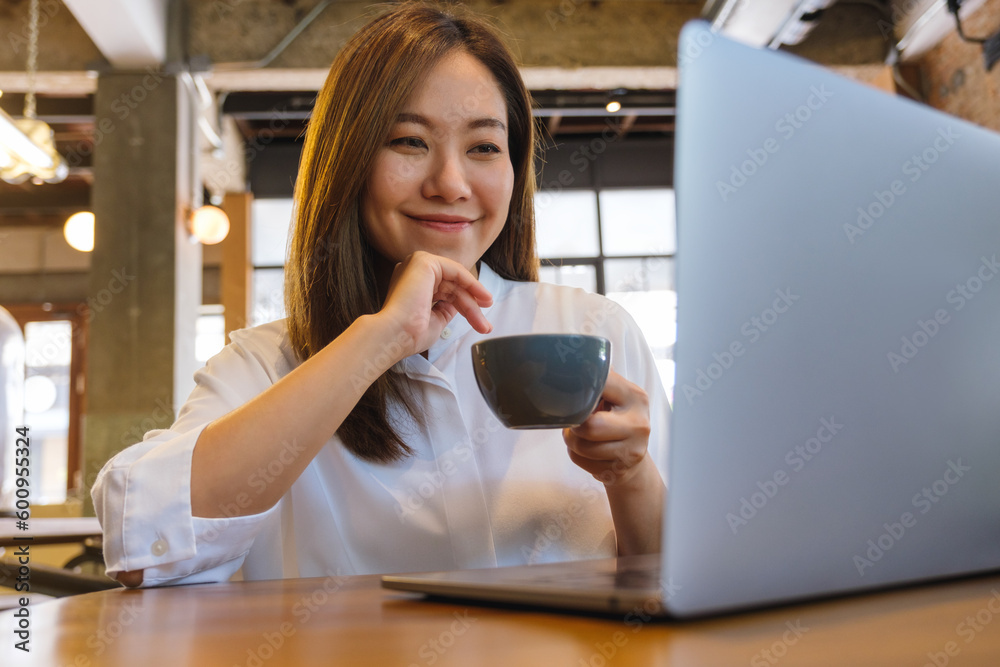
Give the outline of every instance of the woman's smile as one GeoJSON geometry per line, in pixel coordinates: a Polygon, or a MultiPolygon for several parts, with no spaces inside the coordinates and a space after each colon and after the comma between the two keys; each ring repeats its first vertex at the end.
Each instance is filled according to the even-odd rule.
{"type": "Polygon", "coordinates": [[[404,214],[418,224],[426,228],[437,231],[447,233],[457,233],[470,228],[475,222],[475,220],[464,216],[445,214],[404,214]]]}

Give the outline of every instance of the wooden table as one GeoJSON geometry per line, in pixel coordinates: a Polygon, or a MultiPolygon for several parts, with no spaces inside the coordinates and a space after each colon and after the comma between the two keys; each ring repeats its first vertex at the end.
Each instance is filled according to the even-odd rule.
{"type": "Polygon", "coordinates": [[[16,546],[25,544],[36,545],[75,543],[82,542],[90,537],[100,537],[102,533],[98,519],[91,517],[60,517],[58,518],[32,518],[27,521],[29,531],[17,530],[17,520],[13,518],[0,518],[0,547],[16,546]],[[21,539],[29,536],[33,538],[29,541],[21,539]]]}
{"type": "Polygon", "coordinates": [[[618,665],[728,666],[827,665],[995,666],[1000,664],[1000,575],[789,607],[689,623],[643,622],[638,616],[609,618],[433,602],[381,589],[376,576],[214,584],[143,590],[112,590],[60,599],[30,607],[31,655],[14,649],[14,611],[0,614],[0,665],[87,666],[262,666],[363,665],[391,666],[470,665],[600,667],[618,665]]]}

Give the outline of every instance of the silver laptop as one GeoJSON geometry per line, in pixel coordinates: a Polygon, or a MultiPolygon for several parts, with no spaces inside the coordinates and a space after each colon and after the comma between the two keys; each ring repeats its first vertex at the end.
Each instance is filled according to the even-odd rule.
{"type": "Polygon", "coordinates": [[[1000,568],[1000,209],[1000,136],[914,103],[868,88],[789,55],[737,45],[694,21],[681,34],[675,173],[678,211],[676,384],[663,551],[659,557],[384,577],[385,587],[465,598],[583,609],[691,617],[972,574],[1000,568]]]}

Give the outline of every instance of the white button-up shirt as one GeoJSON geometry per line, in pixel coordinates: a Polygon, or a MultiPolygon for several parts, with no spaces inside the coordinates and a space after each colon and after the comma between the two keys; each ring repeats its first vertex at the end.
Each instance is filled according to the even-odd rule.
{"type": "MultiPolygon", "coordinates": [[[[360,460],[332,437],[276,506],[258,515],[238,516],[241,506],[302,452],[292,440],[285,442],[275,459],[248,478],[248,491],[222,508],[231,518],[192,517],[190,494],[192,452],[202,428],[251,399],[291,371],[297,365],[283,320],[232,333],[232,342],[195,374],[196,386],[171,429],[154,431],[110,460],[99,474],[92,493],[104,533],[104,550],[109,574],[143,569],[144,586],[226,580],[241,568],[246,580],[472,568],[614,556],[617,545],[604,486],[570,461],[560,430],[508,430],[493,416],[475,384],[470,347],[483,337],[458,315],[427,353],[406,358],[390,372],[403,372],[411,380],[417,409],[426,421],[422,426],[401,423],[413,455],[399,462],[380,464],[360,460]]],[[[611,340],[613,369],[649,393],[651,426],[650,451],[663,472],[670,410],[651,354],[632,318],[615,302],[582,290],[548,284],[507,281],[482,264],[479,278],[495,299],[484,312],[494,327],[490,337],[523,333],[579,333],[601,335],[611,340]]]]}

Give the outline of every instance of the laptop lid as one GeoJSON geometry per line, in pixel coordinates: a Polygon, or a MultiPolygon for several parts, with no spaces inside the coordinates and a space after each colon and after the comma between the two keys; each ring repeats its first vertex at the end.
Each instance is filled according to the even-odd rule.
{"type": "Polygon", "coordinates": [[[857,84],[798,58],[734,43],[694,21],[681,32],[675,175],[678,211],[676,384],[664,550],[666,577],[677,583],[665,604],[676,615],[700,614],[1000,568],[1000,265],[1000,136],[924,106],[857,84]]]}

